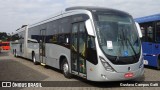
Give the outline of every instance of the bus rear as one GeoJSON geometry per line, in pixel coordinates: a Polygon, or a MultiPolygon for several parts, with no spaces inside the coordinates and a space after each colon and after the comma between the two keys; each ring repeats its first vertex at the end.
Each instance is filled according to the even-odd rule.
{"type": "Polygon", "coordinates": [[[10,50],[10,43],[8,42],[2,42],[1,45],[2,50],[10,50]]]}

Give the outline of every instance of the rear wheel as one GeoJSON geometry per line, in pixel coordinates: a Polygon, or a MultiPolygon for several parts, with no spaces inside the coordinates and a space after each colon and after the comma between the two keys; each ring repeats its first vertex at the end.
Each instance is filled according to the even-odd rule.
{"type": "Polygon", "coordinates": [[[13,54],[14,56],[14,48],[12,52],[13,54]]]}
{"type": "Polygon", "coordinates": [[[32,57],[32,58],[34,65],[37,65],[38,63],[36,60],[35,54],[33,52],[32,57]]]}
{"type": "Polygon", "coordinates": [[[15,48],[14,52],[14,56],[17,57],[17,53],[15,48]]]}
{"type": "Polygon", "coordinates": [[[61,68],[65,77],[67,78],[71,78],[72,76],[69,72],[69,65],[66,59],[63,59],[63,61],[61,65],[61,68]]]}

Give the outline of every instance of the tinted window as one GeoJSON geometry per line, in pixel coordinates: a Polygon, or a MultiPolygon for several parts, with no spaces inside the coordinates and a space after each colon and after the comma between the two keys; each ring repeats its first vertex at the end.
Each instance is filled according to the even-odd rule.
{"type": "Polygon", "coordinates": [[[160,42],[160,21],[156,23],[156,41],[159,42],[160,42]]]}
{"type": "Polygon", "coordinates": [[[155,30],[154,25],[154,23],[153,22],[150,22],[146,23],[142,24],[144,23],[140,23],[140,25],[142,32],[143,38],[142,36],[142,41],[147,42],[154,42],[155,40],[155,33],[154,28],[155,30]]]}
{"type": "Polygon", "coordinates": [[[37,41],[38,42],[39,42],[40,34],[40,26],[34,26],[36,27],[29,28],[28,33],[28,39],[33,39],[37,41]]]}
{"type": "Polygon", "coordinates": [[[152,42],[153,42],[153,28],[154,27],[150,26],[148,27],[147,28],[147,41],[152,42]]]}
{"type": "Polygon", "coordinates": [[[18,33],[13,35],[12,37],[12,41],[24,43],[24,41],[25,31],[20,31],[22,32],[18,32],[18,33]]]}

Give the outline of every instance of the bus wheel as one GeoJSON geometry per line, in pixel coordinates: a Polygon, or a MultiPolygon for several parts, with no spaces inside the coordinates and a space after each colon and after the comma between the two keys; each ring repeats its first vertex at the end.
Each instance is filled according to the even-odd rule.
{"type": "Polygon", "coordinates": [[[13,56],[14,54],[14,48],[13,50],[13,56]]]}
{"type": "Polygon", "coordinates": [[[158,55],[158,62],[157,69],[160,69],[160,55],[158,55]]]}
{"type": "Polygon", "coordinates": [[[36,61],[35,54],[33,52],[32,57],[32,58],[34,65],[37,65],[39,63],[36,61]]]}
{"type": "Polygon", "coordinates": [[[17,53],[15,48],[14,52],[14,56],[17,57],[17,53]]]}
{"type": "Polygon", "coordinates": [[[66,78],[71,78],[72,76],[69,72],[69,67],[68,63],[66,59],[64,59],[61,65],[63,73],[66,78]]]}

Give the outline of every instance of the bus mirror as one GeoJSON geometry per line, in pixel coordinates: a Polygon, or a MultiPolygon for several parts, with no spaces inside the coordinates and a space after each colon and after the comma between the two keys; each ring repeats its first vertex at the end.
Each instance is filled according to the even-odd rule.
{"type": "Polygon", "coordinates": [[[138,32],[140,38],[142,38],[142,34],[139,24],[136,22],[135,22],[138,32]]]}
{"type": "Polygon", "coordinates": [[[95,36],[93,29],[92,23],[91,23],[90,19],[89,19],[85,21],[85,24],[88,34],[92,36],[95,36]]]}

